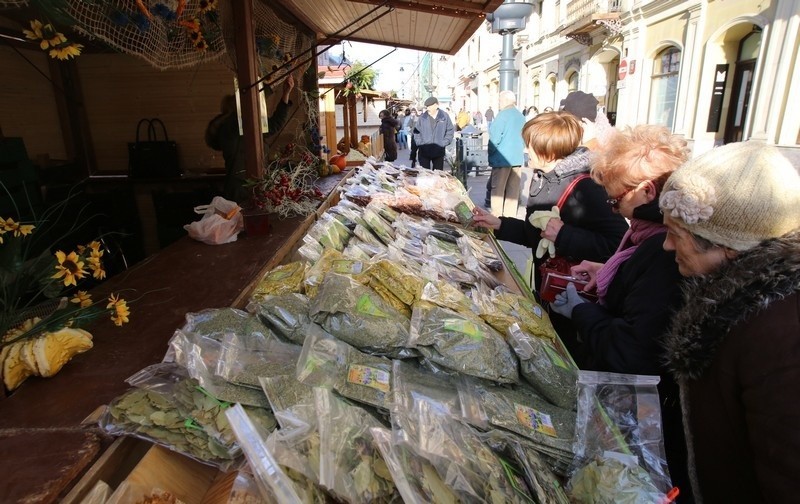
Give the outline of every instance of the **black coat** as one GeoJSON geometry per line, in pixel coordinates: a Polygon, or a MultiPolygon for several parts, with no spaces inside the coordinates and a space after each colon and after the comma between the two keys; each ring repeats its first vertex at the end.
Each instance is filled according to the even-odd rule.
{"type": "MultiPolygon", "coordinates": [[[[659,233],[643,241],[629,259],[620,266],[609,286],[604,305],[585,303],[576,306],[571,316],[582,343],[572,355],[581,369],[629,374],[659,375],[661,380],[658,386],[662,417],[662,425],[666,457],[673,484],[681,489],[680,503],[693,502],[686,463],[687,453],[682,423],[678,386],[664,364],[663,341],[673,316],[683,303],[681,291],[682,278],[678,270],[674,252],[668,252],[662,249],[666,233],[659,233]]],[[[656,201],[636,209],[635,217],[660,222],[661,218],[656,201]]]]}
{"type": "Polygon", "coordinates": [[[382,118],[381,125],[379,130],[383,136],[385,156],[385,161],[393,161],[397,159],[397,152],[396,133],[398,129],[402,127],[401,123],[396,119],[389,116],[382,118]]]}

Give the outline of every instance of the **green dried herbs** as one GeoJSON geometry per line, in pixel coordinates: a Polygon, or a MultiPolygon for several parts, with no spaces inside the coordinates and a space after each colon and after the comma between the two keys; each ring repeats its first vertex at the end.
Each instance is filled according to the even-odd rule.
{"type": "Polygon", "coordinates": [[[251,300],[258,301],[268,295],[278,295],[293,292],[302,293],[306,266],[305,262],[297,261],[285,265],[281,265],[276,267],[264,275],[255,288],[251,296],[251,300]]]}
{"type": "Polygon", "coordinates": [[[341,340],[358,348],[380,353],[391,352],[404,345],[408,340],[408,319],[388,304],[373,290],[357,282],[350,277],[330,272],[324,280],[319,293],[312,302],[310,313],[313,320],[318,323],[329,333],[341,340]]]}
{"type": "Polygon", "coordinates": [[[410,345],[416,347],[423,356],[432,362],[462,373],[503,383],[518,383],[518,363],[516,358],[502,336],[480,319],[437,306],[427,302],[417,302],[414,307],[411,325],[411,334],[410,345]]]}
{"type": "Polygon", "coordinates": [[[275,335],[284,340],[301,346],[305,338],[304,326],[310,322],[310,318],[308,314],[310,301],[305,295],[297,293],[288,293],[275,296],[265,296],[260,302],[251,304],[248,309],[254,312],[259,318],[275,335]]]}

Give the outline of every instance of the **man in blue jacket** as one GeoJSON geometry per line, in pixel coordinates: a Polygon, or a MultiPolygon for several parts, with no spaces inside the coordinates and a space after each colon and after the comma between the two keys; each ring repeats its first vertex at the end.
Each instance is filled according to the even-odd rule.
{"type": "Polygon", "coordinates": [[[417,160],[422,167],[427,169],[442,170],[444,165],[445,149],[452,141],[454,136],[454,125],[446,113],[440,110],[437,98],[429,97],[424,103],[426,110],[417,121],[413,136],[417,149],[417,160]]]}
{"type": "Polygon", "coordinates": [[[525,147],[521,133],[526,121],[524,115],[516,108],[516,95],[511,91],[506,90],[499,93],[499,111],[489,128],[488,162],[491,167],[491,210],[494,215],[499,216],[516,217],[518,208],[523,160],[525,147]]]}

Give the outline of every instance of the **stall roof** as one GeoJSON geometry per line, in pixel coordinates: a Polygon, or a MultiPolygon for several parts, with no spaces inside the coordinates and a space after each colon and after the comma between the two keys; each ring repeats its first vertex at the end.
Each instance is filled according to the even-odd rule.
{"type": "Polygon", "coordinates": [[[282,6],[300,20],[321,39],[329,38],[373,43],[440,53],[455,54],[484,21],[485,14],[494,12],[504,0],[326,0],[323,4],[317,0],[277,0],[282,6]]]}

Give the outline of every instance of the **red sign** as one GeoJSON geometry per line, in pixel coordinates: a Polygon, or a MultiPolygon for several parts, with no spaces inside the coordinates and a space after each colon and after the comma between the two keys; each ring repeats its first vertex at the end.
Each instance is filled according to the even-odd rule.
{"type": "Polygon", "coordinates": [[[620,81],[624,80],[628,72],[628,62],[626,59],[622,59],[619,64],[618,71],[618,80],[620,81]]]}

